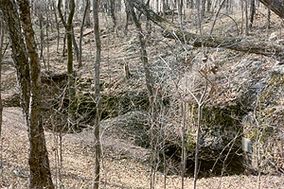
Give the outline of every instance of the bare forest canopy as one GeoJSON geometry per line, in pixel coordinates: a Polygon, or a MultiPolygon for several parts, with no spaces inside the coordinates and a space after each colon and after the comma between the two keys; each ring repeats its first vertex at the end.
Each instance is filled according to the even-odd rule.
{"type": "MultiPolygon", "coordinates": [[[[144,14],[148,19],[152,21],[163,29],[163,36],[169,38],[176,39],[182,42],[191,44],[195,47],[203,47],[201,46],[209,47],[218,48],[223,48],[250,53],[252,53],[273,57],[282,61],[284,57],[284,47],[280,45],[262,41],[259,41],[253,38],[243,37],[228,37],[208,35],[204,34],[200,35],[184,31],[174,24],[169,22],[165,19],[161,17],[152,10],[140,0],[130,0],[129,3],[144,14]]],[[[267,0],[261,0],[265,6],[269,6],[273,12],[274,12],[282,18],[284,13],[283,1],[279,0],[265,1],[267,0]]]]}

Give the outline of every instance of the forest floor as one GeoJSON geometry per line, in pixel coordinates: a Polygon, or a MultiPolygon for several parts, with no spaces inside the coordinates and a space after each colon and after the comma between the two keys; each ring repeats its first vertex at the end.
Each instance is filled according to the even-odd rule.
{"type": "MultiPolygon", "coordinates": [[[[58,153],[60,137],[56,133],[46,132],[46,138],[54,184],[63,188],[70,189],[92,188],[94,154],[92,150],[93,134],[89,131],[82,131],[84,132],[73,134],[64,134],[62,138],[62,167],[58,159],[59,155],[58,153]],[[57,176],[61,174],[61,179],[57,176]]],[[[118,188],[140,189],[149,188],[151,170],[147,162],[142,160],[149,152],[145,149],[129,144],[128,141],[120,140],[111,135],[102,136],[103,157],[101,175],[101,188],[120,189],[118,188]]],[[[5,107],[3,114],[2,139],[0,148],[1,158],[0,188],[18,189],[23,188],[27,188],[29,173],[28,172],[28,134],[23,117],[21,109],[17,107],[5,107]]],[[[142,68],[137,50],[133,50],[129,49],[129,45],[134,41],[131,37],[120,38],[112,34],[104,34],[107,36],[102,39],[103,48],[102,67],[102,77],[106,86],[112,85],[111,90],[106,92],[118,92],[121,90],[128,90],[126,87],[138,89],[145,86],[143,77],[140,77],[142,68]],[[135,83],[123,83],[123,65],[128,61],[131,72],[139,76],[135,83]]],[[[284,189],[284,177],[268,175],[257,176],[247,175],[234,175],[232,176],[202,178],[197,181],[197,188],[202,189],[249,189],[253,188],[266,189],[284,189]]],[[[95,58],[95,48],[91,36],[85,38],[83,49],[87,49],[83,54],[83,66],[78,72],[78,76],[92,78],[92,69],[95,58]]],[[[12,66],[10,57],[4,60],[3,78],[4,88],[3,94],[4,98],[16,92],[16,86],[15,71],[12,66]]],[[[163,55],[167,49],[175,49],[176,45],[174,41],[160,39],[152,41],[148,48],[150,63],[163,55]]],[[[64,72],[66,68],[66,57],[57,54],[56,49],[55,40],[51,40],[50,57],[45,56],[46,62],[49,58],[50,64],[50,71],[57,72],[64,72]]],[[[182,178],[176,175],[166,176],[159,172],[156,173],[156,188],[181,188],[182,184],[182,178]]],[[[192,188],[193,182],[193,178],[184,178],[184,184],[185,188],[192,188]]],[[[216,25],[216,32],[220,28],[232,29],[235,24],[231,22],[231,27],[223,27],[229,20],[224,20],[220,25],[216,25]]],[[[226,29],[225,33],[233,33],[226,29]]],[[[75,28],[75,32],[78,33],[78,28],[75,28]]]]}
{"type": "MultiPolygon", "coordinates": [[[[91,188],[92,184],[94,155],[91,151],[91,144],[93,137],[91,133],[84,132],[77,134],[67,134],[63,136],[63,165],[60,169],[57,162],[58,136],[54,134],[46,131],[46,137],[54,183],[60,183],[57,176],[59,169],[62,176],[61,182],[64,189],[86,189],[91,188]]],[[[16,189],[27,188],[29,174],[28,171],[28,138],[27,129],[24,123],[21,108],[4,108],[3,117],[3,127],[1,151],[1,164],[0,187],[3,188],[16,189]]],[[[135,159],[117,155],[118,152],[113,152],[106,150],[110,139],[103,137],[103,147],[106,146],[103,156],[101,180],[101,188],[118,189],[143,189],[149,188],[150,174],[150,168],[146,164],[136,161],[135,159]],[[117,154],[111,157],[112,152],[117,154]]],[[[254,188],[269,189],[284,189],[284,177],[276,176],[256,176],[236,175],[234,176],[215,177],[207,178],[202,178],[197,181],[197,188],[202,189],[249,189],[254,188]]],[[[166,188],[171,189],[176,189],[181,188],[182,180],[180,176],[166,176],[166,188]]],[[[156,188],[164,188],[164,175],[158,172],[156,176],[156,188]]],[[[191,188],[193,184],[193,178],[185,178],[185,188],[191,188]]],[[[115,150],[131,150],[131,146],[121,146],[115,150]]]]}

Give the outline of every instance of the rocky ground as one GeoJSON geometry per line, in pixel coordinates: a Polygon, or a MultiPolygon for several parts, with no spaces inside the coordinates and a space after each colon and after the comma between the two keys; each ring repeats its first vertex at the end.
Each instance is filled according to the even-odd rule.
{"type": "MultiPolygon", "coordinates": [[[[28,178],[29,174],[27,165],[28,161],[28,148],[27,129],[24,124],[20,108],[5,108],[3,116],[3,129],[1,151],[1,167],[0,184],[1,188],[17,189],[21,189],[27,188],[28,178]]],[[[138,154],[143,157],[148,152],[132,145],[127,145],[121,141],[114,141],[107,137],[103,137],[104,157],[102,164],[102,169],[101,188],[114,189],[143,189],[149,188],[150,172],[149,168],[146,163],[142,163],[134,158],[130,158],[129,155],[125,156],[125,154],[130,153],[138,154]],[[112,152],[108,146],[114,147],[112,152]],[[109,143],[116,143],[115,145],[109,143]]],[[[94,136],[89,132],[83,132],[79,134],[67,134],[63,136],[63,166],[60,170],[62,177],[62,182],[63,188],[78,189],[86,189],[91,188],[93,172],[93,154],[90,146],[94,136]]],[[[256,176],[236,175],[231,176],[204,178],[199,179],[197,183],[198,188],[203,189],[249,189],[254,188],[269,189],[284,189],[284,177],[278,176],[256,176]]],[[[59,147],[57,135],[46,131],[46,136],[52,172],[54,179],[54,183],[59,183],[57,175],[59,170],[58,163],[56,163],[56,152],[59,147]]],[[[167,176],[166,183],[168,188],[176,189],[181,188],[181,176],[167,176]]],[[[156,188],[164,188],[164,175],[158,172],[157,177],[156,188]]],[[[193,183],[193,178],[185,178],[185,188],[191,188],[193,183]]]]}

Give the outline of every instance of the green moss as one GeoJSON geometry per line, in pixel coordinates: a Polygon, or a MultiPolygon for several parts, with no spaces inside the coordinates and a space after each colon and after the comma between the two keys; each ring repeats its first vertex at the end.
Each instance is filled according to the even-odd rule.
{"type": "Polygon", "coordinates": [[[194,138],[192,134],[188,134],[186,140],[186,147],[187,151],[192,152],[194,152],[196,145],[196,141],[195,136],[194,138]]]}
{"type": "Polygon", "coordinates": [[[284,75],[280,73],[274,72],[276,73],[272,73],[271,76],[268,81],[266,87],[262,93],[261,94],[259,99],[260,105],[260,106],[262,109],[268,106],[274,106],[278,104],[279,96],[284,85],[284,75]]]}
{"type": "MultiPolygon", "coordinates": [[[[224,147],[235,137],[237,133],[239,133],[242,128],[240,124],[241,117],[243,116],[244,112],[242,112],[238,106],[233,106],[224,108],[216,107],[209,107],[211,106],[202,108],[201,133],[201,139],[207,139],[209,140],[213,139],[213,140],[222,138],[222,142],[219,144],[221,145],[220,150],[224,145],[224,147]]],[[[187,134],[187,143],[186,145],[189,152],[193,152],[195,148],[196,144],[196,137],[195,139],[196,132],[196,128],[190,128],[187,134]]],[[[191,110],[193,114],[193,117],[191,125],[196,125],[197,121],[197,109],[195,106],[191,106],[191,110]]],[[[236,140],[236,144],[237,146],[241,140],[236,140]]],[[[214,146],[212,149],[220,147],[214,146]]],[[[216,154],[218,153],[216,150],[216,154]]]]}

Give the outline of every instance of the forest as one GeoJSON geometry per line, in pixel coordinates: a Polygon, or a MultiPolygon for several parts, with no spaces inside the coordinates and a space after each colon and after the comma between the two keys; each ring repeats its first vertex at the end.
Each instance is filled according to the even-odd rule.
{"type": "Polygon", "coordinates": [[[284,188],[284,0],[60,0],[0,0],[0,188],[7,189],[90,189],[108,188],[113,189],[175,188],[180,189],[243,189],[252,188],[279,189],[284,188]]]}

